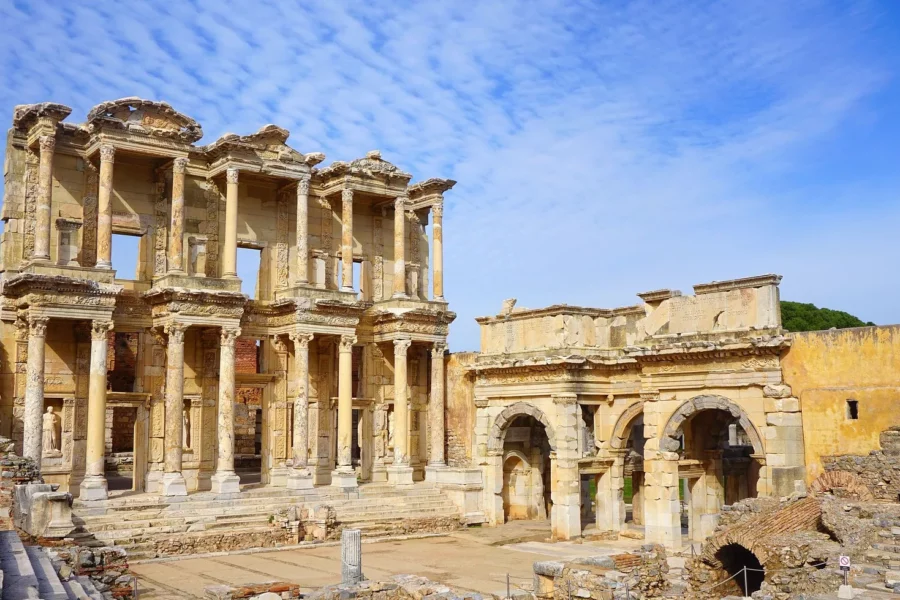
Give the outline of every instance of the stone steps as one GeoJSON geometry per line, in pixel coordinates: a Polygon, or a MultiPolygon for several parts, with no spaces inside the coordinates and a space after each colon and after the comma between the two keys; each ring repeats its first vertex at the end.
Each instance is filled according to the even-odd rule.
{"type": "Polygon", "coordinates": [[[78,577],[67,582],[61,581],[45,548],[38,546],[24,546],[16,531],[1,531],[0,536],[0,567],[3,573],[2,596],[11,599],[39,598],[43,600],[103,600],[103,596],[94,587],[88,577],[78,577]]]}
{"type": "Polygon", "coordinates": [[[367,537],[393,535],[407,531],[402,522],[408,520],[418,520],[415,528],[432,526],[428,519],[437,519],[433,527],[446,529],[446,522],[439,519],[459,517],[458,509],[450,499],[430,483],[422,483],[403,489],[385,485],[369,485],[350,493],[330,488],[321,488],[308,492],[263,488],[228,497],[217,497],[209,493],[201,493],[173,501],[150,495],[120,498],[99,502],[75,502],[73,519],[83,532],[92,534],[95,543],[113,544],[125,548],[131,560],[154,558],[160,542],[184,539],[186,547],[193,548],[203,546],[199,541],[211,536],[206,545],[219,545],[220,541],[213,537],[228,533],[230,540],[241,533],[254,534],[247,539],[261,540],[260,535],[272,531],[270,516],[291,506],[310,507],[326,504],[334,508],[338,523],[345,527],[360,528],[367,537]]]}

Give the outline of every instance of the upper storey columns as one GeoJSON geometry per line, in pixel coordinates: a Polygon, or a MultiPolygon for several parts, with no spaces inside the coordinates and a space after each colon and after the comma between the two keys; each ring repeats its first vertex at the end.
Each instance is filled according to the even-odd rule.
{"type": "Polygon", "coordinates": [[[341,291],[346,292],[354,292],[353,284],[353,191],[350,187],[345,187],[342,191],[342,235],[341,258],[342,267],[341,286],[341,291]]]}
{"type": "Polygon", "coordinates": [[[39,138],[40,155],[39,164],[39,180],[38,193],[35,210],[35,237],[33,249],[33,261],[50,261],[50,232],[53,159],[55,147],[55,136],[44,136],[39,138]]]}
{"type": "Polygon", "coordinates": [[[309,256],[308,223],[308,198],[310,182],[310,177],[306,175],[298,181],[296,193],[297,193],[297,221],[296,228],[297,250],[297,264],[296,283],[299,285],[307,285],[309,282],[308,272],[309,256]]]}
{"type": "Polygon", "coordinates": [[[443,204],[439,203],[432,206],[433,222],[433,300],[444,302],[443,281],[443,241],[442,234],[443,212],[443,204]]]}
{"type": "Polygon", "coordinates": [[[239,170],[235,168],[227,168],[226,173],[226,213],[225,220],[224,253],[222,260],[223,268],[223,278],[236,278],[237,234],[238,199],[238,182],[239,170]]]}
{"type": "Polygon", "coordinates": [[[184,216],[185,210],[185,171],[189,159],[183,157],[174,159],[173,166],[171,216],[168,256],[168,271],[172,273],[184,273],[183,262],[184,216]]]}
{"type": "Polygon", "coordinates": [[[396,197],[394,204],[395,208],[394,225],[394,267],[393,290],[393,298],[407,298],[406,285],[405,247],[406,235],[405,227],[406,215],[406,206],[408,199],[405,195],[396,197]]]}
{"type": "Polygon", "coordinates": [[[111,257],[112,243],[112,206],[113,170],[116,148],[109,144],[100,145],[100,157],[101,161],[99,178],[97,245],[97,268],[112,269],[111,257]]]}

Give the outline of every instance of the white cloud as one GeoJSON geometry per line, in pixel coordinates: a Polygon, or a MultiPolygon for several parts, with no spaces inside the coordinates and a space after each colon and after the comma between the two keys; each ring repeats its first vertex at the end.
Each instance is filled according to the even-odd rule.
{"type": "Polygon", "coordinates": [[[785,273],[784,295],[847,310],[876,321],[897,320],[891,298],[900,286],[882,276],[873,255],[897,256],[896,223],[897,176],[885,172],[882,185],[814,163],[822,146],[842,144],[842,125],[861,111],[869,111],[868,135],[875,137],[888,114],[871,100],[891,87],[897,64],[886,48],[876,7],[860,2],[842,10],[825,1],[684,3],[673,0],[622,3],[497,1],[486,3],[320,3],[313,8],[276,2],[8,3],[0,5],[0,106],[49,100],[72,104],[77,120],[99,101],[133,94],[165,100],[202,122],[208,141],[225,132],[248,133],[271,121],[292,130],[291,143],[302,151],[325,151],[330,160],[354,158],[375,147],[419,178],[445,175],[461,182],[446,198],[446,293],[459,317],[450,340],[454,349],[477,347],[476,315],[497,312],[502,298],[517,295],[525,306],[563,302],[608,306],[634,302],[634,292],[770,271],[785,273]]]}

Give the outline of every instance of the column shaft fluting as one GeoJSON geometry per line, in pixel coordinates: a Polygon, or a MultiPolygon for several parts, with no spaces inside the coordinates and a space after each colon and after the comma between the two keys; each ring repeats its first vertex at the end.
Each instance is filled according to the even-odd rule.
{"type": "Polygon", "coordinates": [[[223,268],[223,277],[232,278],[237,277],[236,267],[237,239],[238,195],[238,169],[230,169],[226,170],[226,213],[225,220],[224,253],[222,260],[223,268]]]}
{"type": "Polygon", "coordinates": [[[24,418],[23,453],[24,457],[33,459],[39,467],[41,463],[42,435],[42,418],[44,399],[45,340],[48,317],[31,317],[29,321],[28,351],[26,371],[25,410],[24,418]]]}
{"type": "Polygon", "coordinates": [[[394,266],[393,289],[393,297],[398,298],[406,298],[406,264],[405,257],[406,235],[405,223],[406,221],[406,204],[407,198],[404,196],[400,196],[395,199],[394,205],[395,209],[394,222],[394,266]]]}
{"type": "Polygon", "coordinates": [[[164,328],[168,336],[165,405],[165,443],[164,484],[163,495],[184,495],[180,493],[167,493],[166,478],[175,484],[174,488],[183,485],[182,468],[183,444],[183,425],[184,347],[184,337],[187,326],[180,323],[171,323],[164,328]]]}
{"type": "Polygon", "coordinates": [[[432,349],[431,387],[428,411],[430,448],[430,465],[441,466],[445,464],[445,429],[444,358],[447,347],[445,343],[436,342],[432,349]]]}
{"type": "Polygon", "coordinates": [[[345,188],[342,192],[342,239],[341,260],[342,266],[341,287],[341,291],[353,292],[353,194],[353,190],[345,188]]]}
{"type": "Polygon", "coordinates": [[[52,180],[55,140],[55,136],[40,136],[39,141],[40,153],[39,162],[38,193],[35,206],[35,227],[33,253],[33,260],[50,260],[51,211],[52,193],[52,180]]]}
{"type": "Polygon", "coordinates": [[[406,339],[401,340],[394,340],[394,461],[393,466],[406,466],[410,465],[409,450],[409,421],[407,371],[407,352],[412,340],[406,339]]]}
{"type": "Polygon", "coordinates": [[[341,337],[339,348],[338,412],[338,469],[352,469],[352,352],[353,346],[356,342],[356,337],[351,335],[345,335],[341,337]]]}
{"type": "Polygon", "coordinates": [[[297,391],[294,407],[294,420],[292,446],[293,450],[292,456],[294,469],[304,470],[308,465],[308,438],[309,402],[308,398],[309,382],[309,343],[313,338],[313,334],[301,332],[291,335],[295,349],[295,372],[297,391]]]}
{"type": "Polygon", "coordinates": [[[183,272],[183,260],[185,193],[185,170],[188,162],[188,158],[176,158],[173,163],[172,195],[168,261],[169,271],[177,273],[183,272]]]}
{"type": "Polygon", "coordinates": [[[235,390],[235,341],[242,331],[237,327],[222,327],[220,340],[219,387],[217,419],[217,433],[218,447],[216,471],[212,478],[212,491],[216,493],[235,493],[239,491],[239,477],[235,474],[234,465],[234,412],[235,390]]]}
{"type": "Polygon", "coordinates": [[[97,250],[97,258],[96,267],[101,268],[111,268],[112,234],[112,202],[113,180],[113,170],[115,154],[115,148],[111,145],[104,145],[100,147],[100,159],[101,157],[98,203],[97,250]]]}
{"type": "Polygon", "coordinates": [[[296,227],[297,249],[297,266],[296,283],[300,285],[306,285],[309,281],[308,275],[309,257],[308,222],[308,216],[309,210],[308,206],[309,180],[308,176],[298,181],[297,189],[297,223],[296,227]]]}
{"type": "Polygon", "coordinates": [[[442,232],[443,210],[443,204],[437,204],[432,207],[433,221],[432,229],[433,239],[433,300],[440,301],[444,301],[443,280],[443,267],[442,232]]]}

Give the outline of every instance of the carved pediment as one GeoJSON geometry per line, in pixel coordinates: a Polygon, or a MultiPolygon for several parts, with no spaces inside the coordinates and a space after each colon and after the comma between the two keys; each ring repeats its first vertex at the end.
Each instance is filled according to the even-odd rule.
{"type": "Polygon", "coordinates": [[[321,162],[326,157],[321,153],[314,153],[304,154],[288,146],[286,142],[290,134],[288,130],[273,124],[262,126],[256,133],[242,136],[232,133],[227,133],[205,148],[212,157],[234,149],[254,152],[262,159],[305,164],[311,167],[321,162]]]}
{"type": "Polygon", "coordinates": [[[22,131],[25,131],[40,118],[48,118],[58,123],[66,118],[73,110],[69,107],[61,104],[48,102],[34,104],[18,105],[14,108],[13,127],[22,131]]]}
{"type": "Polygon", "coordinates": [[[397,166],[382,158],[380,151],[374,150],[367,153],[365,157],[354,160],[350,162],[337,161],[321,171],[320,175],[322,179],[343,175],[353,175],[364,177],[411,179],[411,174],[400,170],[397,166]]]}
{"type": "Polygon", "coordinates": [[[189,143],[199,140],[203,134],[201,126],[193,119],[175,110],[168,103],[140,99],[136,97],[130,97],[98,104],[87,115],[87,125],[94,132],[106,127],[128,130],[154,136],[176,139],[189,143]]]}

